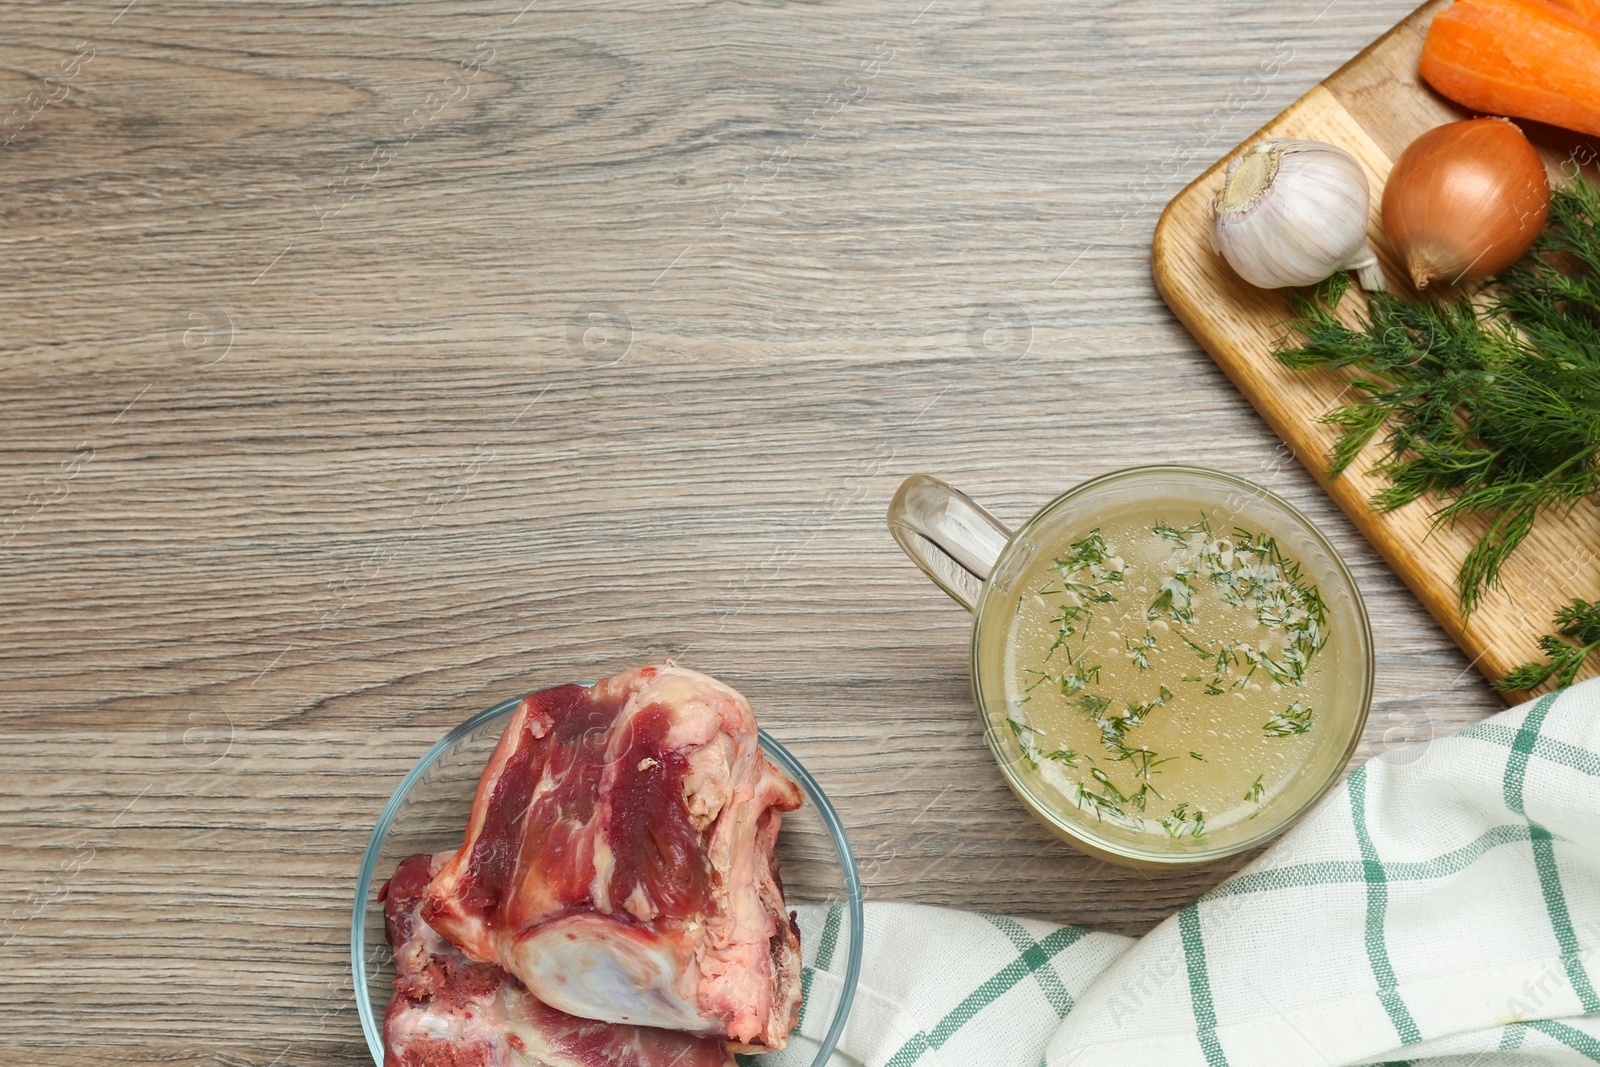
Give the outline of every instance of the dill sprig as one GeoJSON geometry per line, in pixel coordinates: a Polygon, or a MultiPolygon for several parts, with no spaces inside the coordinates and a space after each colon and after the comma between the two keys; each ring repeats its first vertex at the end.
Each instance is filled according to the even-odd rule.
{"type": "Polygon", "coordinates": [[[1146,619],[1150,621],[1158,620],[1163,616],[1170,618],[1174,623],[1186,625],[1195,621],[1192,603],[1193,589],[1189,581],[1194,572],[1184,568],[1180,568],[1163,582],[1146,612],[1146,619]]]}
{"type": "Polygon", "coordinates": [[[1342,432],[1329,457],[1329,476],[1342,474],[1368,444],[1382,435],[1383,452],[1374,469],[1390,483],[1371,500],[1379,512],[1403,507],[1432,491],[1444,502],[1432,516],[1437,527],[1469,515],[1485,517],[1490,525],[1461,562],[1456,584],[1463,612],[1470,615],[1485,593],[1497,586],[1502,567],[1544,512],[1565,513],[1600,492],[1600,189],[1582,179],[1553,192],[1549,222],[1530,254],[1500,276],[1481,311],[1470,297],[1412,302],[1374,291],[1354,328],[1339,321],[1333,312],[1350,284],[1347,275],[1336,275],[1307,294],[1292,294],[1290,327],[1301,343],[1280,348],[1279,357],[1289,368],[1341,370],[1360,398],[1323,416],[1342,432]]]}
{"type": "Polygon", "coordinates": [[[1180,803],[1174,807],[1169,815],[1158,822],[1174,840],[1187,836],[1198,838],[1204,837],[1206,830],[1204,812],[1197,808],[1193,809],[1186,803],[1180,803]]]}
{"type": "Polygon", "coordinates": [[[1128,651],[1130,660],[1139,671],[1149,670],[1149,652],[1154,651],[1159,652],[1155,637],[1147,628],[1144,635],[1137,643],[1130,638],[1124,638],[1124,647],[1128,651]]]}
{"type": "Polygon", "coordinates": [[[1589,655],[1600,647],[1600,603],[1574,598],[1570,604],[1558,609],[1553,620],[1556,632],[1542,636],[1538,643],[1548,660],[1544,663],[1527,663],[1516,667],[1494,683],[1496,689],[1516,691],[1532,690],[1556,676],[1558,687],[1570,686],[1589,655]]]}
{"type": "Polygon", "coordinates": [[[1078,756],[1074,751],[1059,749],[1044,753],[1030,739],[1030,735],[1038,736],[1039,731],[1013,719],[1007,719],[1008,724],[1016,738],[1024,758],[1033,769],[1037,770],[1042,759],[1060,763],[1068,767],[1076,767],[1078,756]]]}
{"type": "Polygon", "coordinates": [[[1079,705],[1093,718],[1098,718],[1113,703],[1111,698],[1095,694],[1083,693],[1078,698],[1079,705]]]}
{"type": "Polygon", "coordinates": [[[1282,712],[1275,715],[1264,724],[1263,729],[1264,734],[1269,737],[1281,737],[1296,736],[1308,732],[1312,726],[1315,710],[1296,699],[1282,712]]]}

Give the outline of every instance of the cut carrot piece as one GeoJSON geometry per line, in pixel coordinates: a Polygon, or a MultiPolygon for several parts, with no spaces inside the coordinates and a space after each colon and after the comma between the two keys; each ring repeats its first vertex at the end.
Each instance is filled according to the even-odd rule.
{"type": "Polygon", "coordinates": [[[1522,5],[1550,18],[1567,24],[1597,38],[1597,47],[1600,47],[1600,0],[1518,0],[1522,5]]]}
{"type": "Polygon", "coordinates": [[[1434,18],[1422,51],[1420,75],[1443,95],[1471,109],[1490,114],[1532,119],[1589,134],[1600,134],[1600,23],[1545,0],[1459,0],[1434,18]]]}
{"type": "Polygon", "coordinates": [[[1554,0],[1560,6],[1600,25],[1600,0],[1554,0]]]}

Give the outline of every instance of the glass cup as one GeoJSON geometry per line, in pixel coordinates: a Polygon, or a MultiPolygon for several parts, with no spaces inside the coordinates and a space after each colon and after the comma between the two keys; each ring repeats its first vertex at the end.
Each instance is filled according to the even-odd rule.
{"type": "Polygon", "coordinates": [[[935,584],[974,615],[971,643],[971,684],[990,748],[1010,788],[1026,808],[1057,836],[1086,853],[1126,866],[1163,867],[1204,863],[1252,848],[1287,828],[1338,782],[1362,734],[1370,706],[1373,681],[1372,637],[1365,606],[1356,584],[1336,550],[1310,520],[1282,498],[1242,478],[1202,468],[1170,465],[1137,467],[1103,475],[1061,494],[1013,532],[962,493],[930,475],[913,475],[902,484],[889,507],[888,524],[898,544],[935,584]],[[1085,535],[1108,514],[1144,507],[1170,507],[1174,514],[1203,512],[1219,531],[1241,527],[1272,535],[1319,588],[1327,608],[1327,645],[1320,654],[1339,666],[1330,679],[1332,698],[1317,708],[1310,755],[1252,818],[1237,820],[1200,838],[1137,832],[1102,822],[1043,779],[1025,755],[1019,735],[1010,725],[1003,649],[1025,577],[1042,552],[1052,554],[1085,535]]]}

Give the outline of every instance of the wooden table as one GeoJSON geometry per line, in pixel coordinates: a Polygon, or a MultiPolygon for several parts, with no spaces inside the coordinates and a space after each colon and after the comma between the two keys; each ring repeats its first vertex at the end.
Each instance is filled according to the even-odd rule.
{"type": "Polygon", "coordinates": [[[1020,814],[985,751],[966,687],[967,620],[899,555],[882,518],[897,481],[919,469],[946,475],[1014,522],[1066,485],[1132,462],[1193,461],[1257,478],[1312,513],[1353,562],[1378,634],[1377,699],[1360,757],[1490,714],[1500,703],[1165,309],[1148,279],[1148,237],[1160,208],[1186,181],[1410,9],[1409,0],[1195,3],[926,0],[759,6],[710,3],[215,4],[75,1],[7,5],[0,15],[4,359],[0,367],[1,813],[7,869],[0,895],[7,1060],[31,1063],[362,1063],[346,963],[349,904],[360,852],[382,803],[408,764],[450,725],[510,694],[670,656],[735,684],[832,793],[852,833],[872,897],[992,909],[1139,933],[1237,866],[1149,878],[1072,855],[1020,814]]]}

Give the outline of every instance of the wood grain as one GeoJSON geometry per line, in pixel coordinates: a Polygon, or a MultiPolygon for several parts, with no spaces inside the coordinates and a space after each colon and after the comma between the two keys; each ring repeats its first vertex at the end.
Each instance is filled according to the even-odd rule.
{"type": "MultiPolygon", "coordinates": [[[[1208,244],[1208,204],[1222,186],[1226,165],[1250,143],[1265,137],[1305,138],[1335,144],[1352,152],[1365,168],[1372,191],[1369,234],[1392,285],[1410,288],[1381,227],[1378,196],[1396,157],[1422,131],[1468,116],[1422,84],[1415,71],[1429,20],[1450,0],[1431,0],[1211,167],[1171,202],[1157,227],[1151,254],[1156,284],[1169,305],[1482,672],[1491,681],[1520,663],[1543,658],[1536,643],[1557,608],[1576,596],[1594,598],[1600,591],[1600,510],[1583,503],[1567,515],[1545,514],[1503,569],[1499,587],[1487,593],[1470,618],[1462,618],[1456,584],[1460,563],[1490,523],[1479,517],[1436,528],[1431,517],[1443,504],[1432,494],[1389,514],[1375,514],[1367,502],[1388,483],[1371,469],[1383,456],[1382,442],[1375,440],[1338,480],[1323,475],[1338,430],[1318,420],[1345,399],[1348,387],[1333,373],[1289,371],[1274,356],[1290,308],[1280,292],[1258,290],[1239,279],[1208,244]]],[[[1570,140],[1533,128],[1553,177],[1572,149],[1570,140]]],[[[1590,661],[1579,677],[1600,673],[1590,661]]],[[[1512,703],[1531,694],[1507,693],[1512,703]]]]}
{"type": "Polygon", "coordinates": [[[840,0],[784,5],[666,0],[366,3],[34,0],[0,5],[0,405],[0,917],[7,1059],[34,1064],[358,1064],[365,1056],[348,986],[347,928],[359,857],[384,800],[411,762],[448,728],[509,695],[673,655],[736,686],[833,796],[861,857],[870,896],[1039,916],[1131,933],[1148,929],[1232,868],[1147,877],[1071,854],[1018,809],[986,751],[966,680],[968,620],[901,557],[883,523],[900,479],[922,469],[958,483],[1013,524],[1072,483],[1137,462],[1194,462],[1256,478],[1313,516],[1351,562],[1377,631],[1377,698],[1359,759],[1478,719],[1499,705],[1452,644],[1166,309],[1148,279],[1149,236],[1161,206],[1215,157],[1296,98],[1405,13],[1387,2],[840,0]]]}

